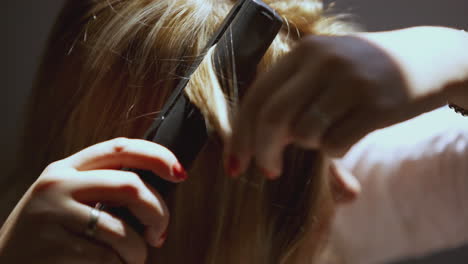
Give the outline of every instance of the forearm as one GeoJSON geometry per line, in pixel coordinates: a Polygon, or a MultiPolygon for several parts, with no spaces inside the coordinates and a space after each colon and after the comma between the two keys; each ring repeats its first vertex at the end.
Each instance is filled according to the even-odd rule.
{"type": "Polygon", "coordinates": [[[393,59],[396,64],[400,66],[402,76],[408,84],[408,92],[413,98],[420,99],[430,96],[437,96],[441,102],[451,101],[463,107],[468,107],[468,33],[461,30],[441,27],[432,27],[424,26],[384,32],[366,33],[361,33],[357,35],[362,37],[381,48],[393,59]]]}

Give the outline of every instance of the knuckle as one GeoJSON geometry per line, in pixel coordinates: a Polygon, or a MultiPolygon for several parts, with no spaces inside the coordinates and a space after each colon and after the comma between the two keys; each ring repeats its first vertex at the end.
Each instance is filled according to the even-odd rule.
{"type": "Polygon", "coordinates": [[[42,175],[57,175],[58,173],[58,172],[66,170],[66,167],[64,166],[64,162],[61,160],[50,163],[45,169],[44,168],[42,175]]]}
{"type": "Polygon", "coordinates": [[[112,147],[114,152],[117,153],[125,152],[125,151],[128,147],[130,144],[130,139],[123,137],[120,137],[116,138],[111,141],[112,147]]]}
{"type": "Polygon", "coordinates": [[[136,174],[129,172],[127,177],[120,182],[117,187],[118,191],[119,191],[130,196],[130,197],[135,198],[140,197],[142,193],[144,190],[145,186],[141,179],[136,174]]]}
{"type": "Polygon", "coordinates": [[[43,173],[33,185],[32,188],[32,192],[33,194],[37,194],[45,192],[56,189],[64,183],[65,173],[67,172],[61,171],[63,172],[53,169],[49,169],[51,170],[46,169],[43,173]]]}
{"type": "Polygon", "coordinates": [[[126,182],[120,183],[117,187],[117,191],[122,193],[130,197],[138,197],[140,194],[140,190],[138,186],[133,182],[132,181],[130,182],[126,182]]]}
{"type": "Polygon", "coordinates": [[[48,165],[44,170],[38,179],[37,179],[32,188],[33,193],[41,192],[43,191],[47,191],[51,189],[55,189],[59,186],[63,186],[67,182],[67,178],[71,178],[69,177],[72,176],[73,172],[64,167],[59,161],[57,161],[48,165]]]}
{"type": "Polygon", "coordinates": [[[32,192],[35,194],[43,193],[52,189],[61,183],[61,180],[57,179],[57,177],[46,175],[48,176],[43,177],[34,184],[32,188],[32,192]]]}
{"type": "Polygon", "coordinates": [[[46,167],[45,171],[53,171],[58,170],[61,166],[61,161],[56,161],[51,163],[46,167]]]}

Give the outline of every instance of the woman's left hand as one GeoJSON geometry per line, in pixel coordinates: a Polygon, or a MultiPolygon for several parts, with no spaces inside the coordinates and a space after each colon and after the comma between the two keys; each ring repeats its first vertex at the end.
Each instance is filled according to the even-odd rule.
{"type": "Polygon", "coordinates": [[[228,162],[228,170],[230,174],[238,174],[246,168],[250,160],[255,157],[256,163],[269,178],[274,178],[280,175],[281,169],[282,152],[286,145],[293,143],[309,149],[322,148],[330,154],[337,156],[341,155],[353,144],[367,133],[388,123],[393,119],[398,108],[409,100],[406,84],[401,76],[399,68],[384,51],[361,38],[349,36],[337,37],[310,36],[303,39],[299,45],[277,63],[270,71],[259,78],[249,90],[245,97],[233,129],[233,133],[227,148],[229,153],[228,162]]]}
{"type": "Polygon", "coordinates": [[[310,36],[303,38],[293,50],[272,67],[270,71],[260,76],[246,94],[233,127],[232,136],[227,139],[226,150],[227,171],[232,175],[237,175],[246,169],[249,163],[254,157],[258,167],[271,179],[280,175],[282,170],[282,152],[286,145],[293,144],[310,149],[320,149],[332,156],[343,156],[351,146],[371,131],[403,121],[442,105],[450,98],[466,92],[468,81],[468,55],[465,51],[468,43],[468,34],[458,30],[439,27],[416,27],[386,32],[363,33],[346,36],[310,36]]]}

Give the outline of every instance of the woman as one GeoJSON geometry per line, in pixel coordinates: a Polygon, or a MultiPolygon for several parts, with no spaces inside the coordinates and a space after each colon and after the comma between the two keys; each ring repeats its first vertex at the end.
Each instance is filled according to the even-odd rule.
{"type": "MultiPolygon", "coordinates": [[[[190,180],[179,186],[175,195],[166,200],[168,211],[157,193],[137,181],[135,176],[107,170],[123,167],[140,167],[152,170],[169,180],[177,182],[187,177],[169,151],[146,142],[121,139],[99,144],[54,164],[47,169],[16,208],[5,228],[7,249],[13,249],[20,229],[28,233],[28,215],[58,215],[61,225],[75,223],[75,229],[68,227],[51,233],[64,235],[58,241],[73,241],[69,245],[62,243],[67,251],[61,255],[41,253],[59,261],[103,261],[100,256],[109,262],[120,258],[129,263],[142,263],[146,257],[148,262],[243,263],[301,263],[314,261],[323,249],[335,202],[343,190],[354,190],[343,188],[343,176],[332,180],[320,171],[324,168],[320,155],[314,154],[302,163],[301,155],[287,150],[284,164],[279,157],[285,145],[292,143],[315,149],[319,143],[317,139],[329,125],[333,124],[352,107],[361,94],[370,104],[364,110],[350,113],[378,113],[374,119],[356,118],[372,125],[358,129],[336,129],[356,133],[345,136],[340,147],[323,149],[335,155],[371,129],[392,123],[440,104],[440,100],[424,100],[422,107],[404,95],[424,95],[427,87],[420,93],[405,93],[405,74],[411,73],[399,56],[387,54],[394,49],[384,44],[395,43],[392,39],[382,40],[393,34],[364,34],[357,37],[306,37],[295,49],[249,89],[231,136],[229,127],[223,126],[216,117],[222,110],[210,110],[206,104],[199,104],[210,123],[228,143],[224,149],[215,141],[209,142],[190,173],[190,180]],[[155,246],[162,245],[169,210],[171,217],[167,241],[161,251],[145,250],[143,241],[119,220],[102,212],[94,237],[82,238],[95,201],[128,206],[147,226],[145,241],[155,246]],[[212,165],[222,151],[229,153],[227,162],[229,174],[236,175],[244,171],[253,154],[259,167],[270,179],[282,174],[278,181],[266,182],[251,169],[237,181],[213,175],[213,171],[223,171],[220,164],[212,165]],[[342,104],[321,104],[336,107],[322,108],[306,107],[315,101],[314,88],[307,92],[311,82],[318,88],[334,88],[322,102],[335,102],[333,94],[343,87],[342,83],[353,84],[342,104]],[[402,102],[409,102],[403,114],[386,119],[382,117],[400,107],[402,102]],[[83,208],[80,214],[55,201],[68,201],[83,208]],[[36,202],[46,201],[49,206],[30,206],[36,202]],[[159,166],[149,166],[141,160],[151,160],[159,166]],[[31,208],[53,208],[38,213],[31,208]],[[294,134],[289,134],[291,124],[296,124],[294,134]],[[319,74],[310,74],[311,69],[320,69],[319,74]],[[276,102],[275,98],[285,98],[287,102],[276,102]],[[67,189],[57,183],[71,183],[67,189]],[[300,168],[305,164],[312,164],[312,168],[300,168]],[[312,178],[304,170],[313,170],[312,178]],[[338,72],[350,74],[333,75],[338,72]]],[[[81,31],[80,41],[70,41],[70,57],[48,56],[51,65],[61,62],[58,67],[64,74],[49,73],[42,81],[50,85],[50,80],[56,80],[55,87],[72,83],[81,89],[58,89],[51,91],[59,98],[69,98],[73,106],[69,111],[58,111],[48,104],[49,113],[35,113],[42,116],[63,115],[61,120],[69,122],[64,134],[61,128],[46,127],[44,134],[53,140],[59,139],[62,144],[49,145],[45,140],[29,160],[36,160],[38,156],[49,159],[38,165],[37,173],[50,162],[62,158],[91,144],[116,136],[139,136],[147,125],[136,122],[125,128],[118,123],[123,111],[128,111],[128,117],[141,115],[158,109],[153,102],[162,103],[177,75],[180,58],[193,58],[230,7],[223,2],[187,1],[160,2],[152,1],[117,1],[73,8],[87,14],[88,19],[76,24],[70,34],[76,38],[76,31],[81,31]],[[105,19],[94,27],[87,22],[105,19]],[[69,79],[76,73],[80,83],[69,79]],[[179,30],[189,24],[190,31],[179,30]],[[148,87],[159,93],[147,93],[148,87]],[[120,133],[116,128],[129,130],[120,133]],[[70,150],[62,149],[65,143],[70,150]],[[60,94],[72,92],[73,96],[60,94]]],[[[282,33],[270,49],[258,71],[265,71],[300,35],[340,33],[344,24],[329,19],[320,19],[320,3],[307,1],[271,1],[270,5],[285,17],[292,29],[282,33]]],[[[192,77],[191,89],[204,88],[205,84],[192,77]]],[[[64,23],[56,36],[62,36],[69,23],[64,23]]],[[[57,228],[50,220],[41,230],[57,228]]],[[[55,100],[57,109],[70,104],[55,100]]],[[[440,99],[444,93],[428,92],[440,99]]],[[[79,22],[70,14],[63,17],[79,22]]],[[[52,249],[54,243],[42,243],[52,249]]],[[[339,133],[334,139],[343,139],[339,133]]],[[[440,88],[445,85],[430,86],[440,88]]]]}
{"type": "MultiPolygon", "coordinates": [[[[306,152],[291,147],[285,157],[285,173],[280,181],[272,182],[266,180],[253,168],[239,180],[223,177],[225,171],[219,158],[223,148],[217,138],[227,138],[230,133],[230,123],[222,122],[232,106],[225,102],[213,101],[212,93],[219,85],[207,75],[214,70],[208,59],[192,77],[187,92],[192,101],[199,106],[213,131],[213,135],[188,174],[169,150],[150,142],[115,137],[140,138],[179,80],[180,73],[202,50],[235,1],[202,0],[155,1],[134,0],[130,1],[70,1],[62,12],[52,36],[34,93],[21,162],[15,178],[6,184],[10,193],[6,207],[12,208],[21,193],[31,185],[3,225],[0,246],[4,260],[16,263],[42,262],[47,263],[189,263],[294,263],[314,260],[323,247],[335,200],[354,191],[346,188],[346,181],[329,176],[328,163],[318,151],[306,152]],[[150,169],[168,181],[179,182],[189,179],[163,201],[157,191],[146,185],[133,173],[117,170],[124,167],[150,169]],[[93,209],[97,202],[126,207],[146,226],[143,238],[124,222],[108,213],[93,209]],[[164,245],[159,251],[145,246],[160,247],[164,245]],[[45,117],[54,122],[44,122],[45,117]]],[[[257,70],[261,73],[289,50],[295,41],[308,34],[337,34],[350,30],[346,24],[324,16],[321,1],[266,1],[283,16],[287,24],[272,45],[257,70]]]]}

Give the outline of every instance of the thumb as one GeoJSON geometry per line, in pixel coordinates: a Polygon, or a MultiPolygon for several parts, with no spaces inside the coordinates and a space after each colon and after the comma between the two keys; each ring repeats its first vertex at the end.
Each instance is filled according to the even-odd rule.
{"type": "Polygon", "coordinates": [[[354,201],[358,196],[361,191],[361,185],[357,179],[349,170],[344,167],[338,159],[334,159],[330,161],[329,172],[331,177],[332,187],[333,196],[336,202],[341,203],[346,203],[354,201]]]}

